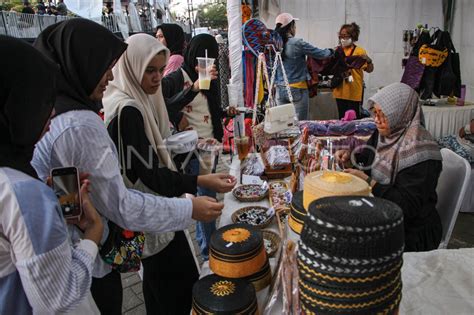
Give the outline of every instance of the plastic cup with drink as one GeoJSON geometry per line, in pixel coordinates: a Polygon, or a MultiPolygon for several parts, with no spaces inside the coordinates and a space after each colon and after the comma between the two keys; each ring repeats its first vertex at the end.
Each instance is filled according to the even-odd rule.
{"type": "Polygon", "coordinates": [[[235,144],[237,148],[238,156],[240,161],[243,161],[247,156],[249,152],[249,137],[245,136],[240,136],[242,137],[234,137],[235,144]]]}
{"type": "MultiPolygon", "coordinates": [[[[199,86],[200,90],[209,90],[210,88],[211,79],[210,70],[211,70],[215,60],[214,58],[207,58],[207,56],[206,57],[199,57],[197,58],[198,62],[199,74],[199,86]]],[[[207,51],[206,50],[206,55],[207,55],[207,51]]]]}
{"type": "Polygon", "coordinates": [[[237,130],[234,136],[234,142],[237,149],[238,156],[240,161],[244,161],[247,156],[250,148],[249,139],[250,138],[245,135],[245,131],[242,135],[241,129],[239,123],[237,123],[237,130]]]}

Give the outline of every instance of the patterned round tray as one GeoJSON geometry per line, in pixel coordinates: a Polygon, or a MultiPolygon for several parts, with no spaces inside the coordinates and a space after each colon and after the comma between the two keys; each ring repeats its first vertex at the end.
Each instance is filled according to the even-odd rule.
{"type": "Polygon", "coordinates": [[[274,215],[269,216],[267,213],[268,208],[259,206],[248,206],[250,207],[245,207],[238,210],[233,213],[231,218],[232,218],[233,223],[243,223],[251,225],[256,227],[263,228],[267,227],[271,222],[274,216],[274,215]]]}
{"type": "Polygon", "coordinates": [[[232,193],[236,199],[242,202],[254,202],[259,201],[263,199],[267,196],[268,192],[268,189],[265,189],[260,186],[262,185],[242,185],[233,189],[232,193]]]}
{"type": "Polygon", "coordinates": [[[263,230],[264,246],[268,257],[272,257],[277,251],[281,243],[281,239],[279,235],[276,233],[272,231],[268,230],[263,230]]]}

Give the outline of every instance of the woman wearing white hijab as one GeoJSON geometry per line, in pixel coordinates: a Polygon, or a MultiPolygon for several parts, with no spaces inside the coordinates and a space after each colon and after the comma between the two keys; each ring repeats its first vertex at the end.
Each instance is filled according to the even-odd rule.
{"type": "MultiPolygon", "coordinates": [[[[113,71],[115,78],[106,92],[103,101],[106,124],[110,135],[116,145],[124,170],[123,177],[127,186],[143,191],[171,197],[181,196],[185,193],[195,194],[197,185],[203,185],[221,192],[230,191],[235,184],[235,177],[223,174],[214,174],[196,177],[181,174],[175,171],[175,167],[164,144],[164,139],[170,135],[168,116],[161,91],[161,78],[169,56],[168,49],[151,36],[144,34],[136,34],[127,39],[128,49],[118,61],[113,71]],[[150,153],[152,158],[152,164],[147,166],[150,153]],[[131,146],[134,152],[128,157],[131,146]]],[[[143,288],[147,313],[152,314],[180,314],[189,313],[191,306],[192,285],[199,278],[191,249],[183,232],[156,235],[146,234],[144,254],[149,257],[142,260],[144,268],[143,288]]],[[[199,197],[192,200],[208,208],[217,218],[223,206],[214,199],[207,197],[199,197]]]]}

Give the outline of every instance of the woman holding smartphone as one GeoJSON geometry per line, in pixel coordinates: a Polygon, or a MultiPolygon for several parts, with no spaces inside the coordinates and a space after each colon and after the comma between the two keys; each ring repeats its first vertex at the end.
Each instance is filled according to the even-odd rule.
{"type": "MultiPolygon", "coordinates": [[[[153,162],[151,169],[143,164],[137,156],[132,155],[130,167],[124,165],[125,171],[124,178],[129,187],[146,192],[171,197],[178,197],[186,193],[196,194],[197,185],[221,192],[231,191],[235,184],[235,178],[225,174],[214,174],[198,176],[177,173],[163,140],[170,135],[170,127],[166,108],[161,90],[161,81],[169,56],[169,50],[154,38],[146,34],[137,34],[127,38],[128,49],[118,61],[113,71],[114,79],[104,96],[105,121],[110,135],[116,144],[119,155],[124,153],[126,148],[132,148],[143,157],[147,157],[151,150],[153,162]]],[[[189,243],[183,231],[173,233],[157,234],[146,234],[145,250],[148,257],[142,260],[144,268],[143,289],[147,313],[152,314],[186,314],[191,310],[192,286],[198,278],[198,272],[189,243]]]]}
{"type": "MultiPolygon", "coordinates": [[[[73,249],[69,244],[67,228],[57,199],[53,191],[38,179],[36,172],[30,164],[36,142],[48,131],[51,117],[54,112],[53,108],[57,78],[57,66],[43,56],[27,43],[10,37],[0,36],[0,50],[5,58],[0,58],[0,118],[0,267],[0,314],[18,314],[67,312],[76,308],[79,304],[84,303],[92,281],[92,269],[103,230],[102,222],[88,196],[87,189],[88,184],[86,180],[81,188],[83,214],[77,224],[84,232],[84,238],[73,249]],[[20,58],[24,62],[17,64],[11,63],[12,58],[20,58]]],[[[79,310],[88,313],[96,310],[95,305],[85,305],[79,310]]]]}
{"type": "MultiPolygon", "coordinates": [[[[118,247],[115,235],[123,235],[122,230],[160,233],[178,231],[185,229],[196,220],[213,220],[221,214],[223,204],[204,198],[197,197],[192,200],[181,198],[169,198],[149,194],[126,187],[121,173],[116,147],[98,113],[102,106],[102,99],[109,82],[113,80],[112,68],[128,46],[104,27],[88,19],[72,19],[48,26],[38,37],[33,46],[60,66],[57,92],[58,96],[54,102],[56,114],[52,120],[50,130],[36,146],[32,163],[41,179],[45,179],[53,168],[71,166],[77,167],[79,171],[89,173],[93,185],[90,195],[103,220],[108,226],[101,240],[101,259],[95,259],[91,289],[92,295],[102,314],[121,314],[123,293],[120,271],[128,268],[128,256],[138,257],[140,253],[132,246],[125,248],[120,246],[120,254],[124,253],[121,259],[111,261],[108,248],[113,246],[118,247]]],[[[81,230],[75,229],[69,232],[73,243],[83,237],[81,230]]],[[[136,266],[136,259],[131,262],[136,266]]]]}

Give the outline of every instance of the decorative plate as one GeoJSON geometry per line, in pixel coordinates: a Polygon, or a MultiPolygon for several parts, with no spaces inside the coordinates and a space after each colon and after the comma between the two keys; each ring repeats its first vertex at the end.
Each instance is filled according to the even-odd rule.
{"type": "Polygon", "coordinates": [[[233,213],[231,218],[232,218],[233,223],[243,223],[251,225],[256,227],[263,228],[267,227],[271,222],[273,218],[273,215],[267,215],[268,208],[259,206],[248,206],[250,207],[245,207],[238,210],[233,213]]]}
{"type": "Polygon", "coordinates": [[[234,188],[232,192],[235,198],[242,202],[255,202],[259,201],[263,199],[267,196],[268,192],[268,188],[264,188],[263,189],[261,185],[242,185],[235,188],[234,188]]]}
{"type": "Polygon", "coordinates": [[[281,243],[281,239],[279,235],[276,233],[272,231],[268,230],[263,230],[264,246],[268,257],[272,257],[277,251],[281,243]]]}

